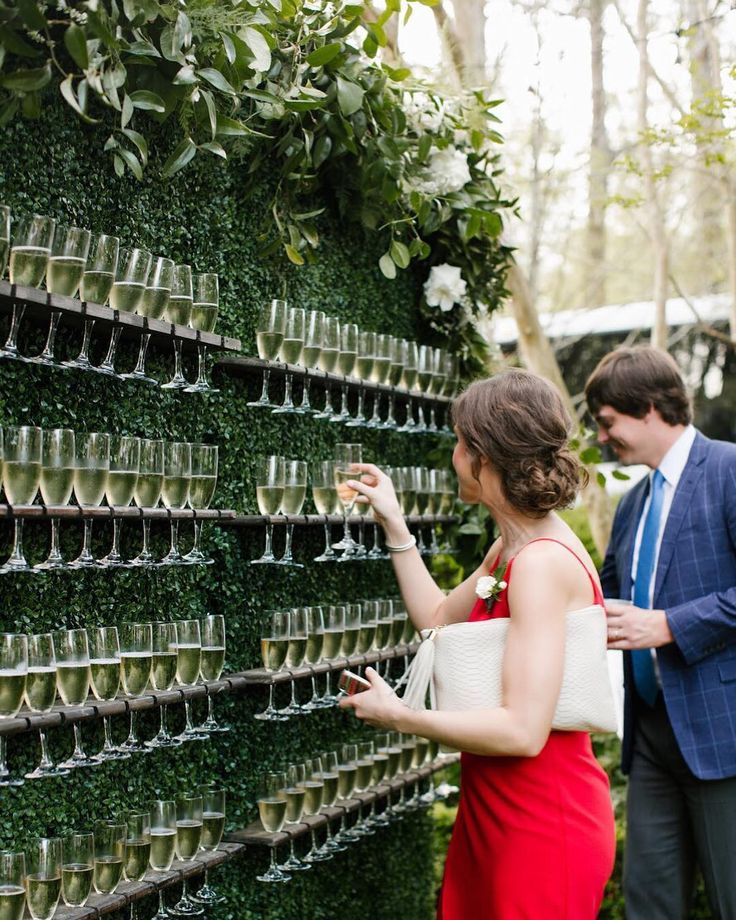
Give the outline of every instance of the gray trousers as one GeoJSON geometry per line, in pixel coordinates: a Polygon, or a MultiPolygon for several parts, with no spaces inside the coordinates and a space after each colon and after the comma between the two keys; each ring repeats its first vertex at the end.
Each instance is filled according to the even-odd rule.
{"type": "Polygon", "coordinates": [[[654,708],[637,701],[637,721],[627,799],[627,824],[624,863],[624,890],[627,920],[687,920],[690,914],[696,866],[702,871],[712,916],[718,920],[736,920],[736,777],[719,780],[700,780],[693,775],[681,755],[660,694],[654,708]]]}

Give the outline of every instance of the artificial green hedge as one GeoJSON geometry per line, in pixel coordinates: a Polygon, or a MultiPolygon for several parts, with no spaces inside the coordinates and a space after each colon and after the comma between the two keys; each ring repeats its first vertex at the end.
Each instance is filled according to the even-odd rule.
{"type": "MultiPolygon", "coordinates": [[[[367,328],[412,337],[423,334],[415,325],[419,280],[408,272],[392,283],[380,277],[371,241],[327,215],[322,218],[320,260],[305,268],[258,260],[258,234],[268,216],[268,169],[256,194],[246,199],[240,191],[248,162],[200,160],[169,182],[160,181],[155,163],[140,184],[128,176],[116,178],[99,148],[100,133],[83,125],[60,104],[39,122],[15,121],[0,135],[0,199],[17,214],[34,211],[120,236],[121,240],[220,274],[222,307],[219,331],[242,338],[244,350],[254,354],[254,318],[260,302],[284,294],[293,304],[323,309],[367,328]]],[[[214,611],[225,614],[228,632],[227,670],[236,671],[259,665],[258,640],[269,608],[384,595],[396,591],[389,562],[333,566],[309,565],[321,548],[322,528],[297,529],[294,553],[305,569],[278,570],[247,565],[262,547],[263,530],[221,529],[208,525],[204,538],[217,563],[208,568],[1,577],[0,628],[37,633],[59,627],[187,618],[214,611]]],[[[212,442],[221,445],[220,479],[214,505],[254,513],[253,462],[257,454],[276,452],[309,460],[328,458],[335,442],[347,439],[342,427],[293,416],[278,418],[245,406],[259,391],[260,380],[214,374],[221,392],[208,396],[178,394],[85,374],[0,361],[0,424],[34,424],[212,442]]],[[[320,750],[361,730],[352,719],[334,709],[277,725],[255,722],[251,715],[265,703],[263,693],[218,698],[217,715],[232,724],[232,731],[208,742],[135,757],[123,764],[76,771],[66,778],[29,781],[20,789],[0,789],[0,848],[23,848],[34,836],[90,828],[94,819],[215,779],[228,789],[228,829],[242,827],[255,818],[255,782],[262,771],[320,750]]],[[[433,914],[431,836],[426,816],[414,816],[283,886],[263,886],[254,880],[268,856],[256,849],[213,874],[213,880],[228,901],[210,916],[221,918],[313,918],[366,914],[378,907],[384,920],[424,920],[433,914]]],[[[431,440],[360,430],[367,457],[389,463],[419,463],[433,445],[431,440]]],[[[37,736],[25,735],[9,740],[9,764],[16,775],[31,768],[39,756],[37,736]]],[[[41,561],[48,548],[48,524],[26,524],[25,550],[31,562],[41,561]]],[[[31,355],[41,349],[46,330],[29,320],[21,326],[20,350],[31,355]]],[[[172,375],[172,355],[153,346],[149,351],[149,368],[162,379],[172,375]]],[[[64,554],[76,554],[82,539],[81,525],[62,524],[64,554]]],[[[72,732],[59,729],[49,733],[55,759],[71,752],[72,732]]],[[[59,339],[60,357],[76,354],[81,335],[62,326],[59,339]]],[[[130,557],[137,552],[141,537],[139,525],[125,523],[122,548],[130,557]]],[[[103,556],[112,537],[111,524],[95,525],[95,553],[103,556]]],[[[101,725],[83,725],[86,750],[93,752],[101,747],[101,725]]],[[[132,369],[138,342],[122,342],[117,368],[132,369]]],[[[141,718],[141,737],[152,737],[158,727],[156,713],[141,718]]],[[[95,332],[92,357],[98,361],[107,345],[108,332],[95,332]]],[[[169,529],[154,524],[155,549],[163,556],[169,529]]],[[[11,526],[0,523],[0,557],[10,551],[11,526]]],[[[128,724],[120,717],[112,721],[115,740],[123,740],[128,724]]],[[[169,720],[176,731],[183,725],[182,707],[172,707],[169,720]]],[[[154,914],[154,902],[142,904],[141,917],[154,914]]],[[[183,525],[182,545],[188,549],[190,527],[183,525]]]]}

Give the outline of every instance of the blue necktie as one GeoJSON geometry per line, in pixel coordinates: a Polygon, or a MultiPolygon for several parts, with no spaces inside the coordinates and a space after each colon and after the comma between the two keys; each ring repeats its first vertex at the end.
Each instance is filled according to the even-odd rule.
{"type": "MultiPolygon", "coordinates": [[[[652,476],[649,508],[644,522],[634,584],[633,602],[637,607],[651,608],[650,590],[655,574],[655,562],[658,537],[660,531],[665,479],[657,468],[652,476]]],[[[654,705],[659,690],[650,649],[637,649],[631,651],[634,682],[639,695],[650,707],[654,705]]]]}

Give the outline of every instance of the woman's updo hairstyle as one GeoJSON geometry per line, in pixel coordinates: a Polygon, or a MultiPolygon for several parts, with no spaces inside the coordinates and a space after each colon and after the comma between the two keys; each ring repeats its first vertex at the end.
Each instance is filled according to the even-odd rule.
{"type": "Polygon", "coordinates": [[[571,505],[582,483],[587,483],[587,474],[568,445],[571,432],[571,420],[558,392],[548,381],[532,373],[517,369],[505,371],[491,378],[473,383],[452,404],[452,420],[471,457],[474,477],[479,477],[481,458],[485,457],[499,474],[504,495],[515,509],[532,517],[542,517],[550,511],[571,505]]]}

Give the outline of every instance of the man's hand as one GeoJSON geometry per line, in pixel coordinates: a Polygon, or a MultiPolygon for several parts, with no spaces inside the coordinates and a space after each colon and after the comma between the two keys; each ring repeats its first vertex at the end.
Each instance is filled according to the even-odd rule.
{"type": "Polygon", "coordinates": [[[674,641],[664,610],[652,610],[640,608],[631,604],[619,603],[612,601],[606,603],[608,635],[608,648],[624,650],[656,648],[674,641]]]}

